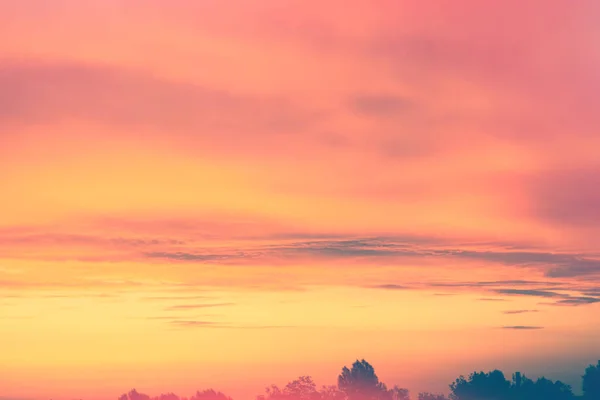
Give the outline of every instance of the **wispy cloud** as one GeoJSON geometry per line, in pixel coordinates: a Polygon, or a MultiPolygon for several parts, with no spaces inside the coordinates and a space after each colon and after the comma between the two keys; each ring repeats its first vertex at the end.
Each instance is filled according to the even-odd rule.
{"type": "Polygon", "coordinates": [[[563,299],[556,302],[555,304],[560,305],[582,305],[598,303],[600,302],[600,297],[569,297],[564,299],[563,299]]]}
{"type": "Polygon", "coordinates": [[[487,301],[496,302],[501,301],[501,302],[505,301],[509,301],[508,299],[500,298],[479,298],[476,300],[481,301],[487,301]]]}
{"type": "Polygon", "coordinates": [[[503,311],[503,314],[510,314],[508,315],[515,314],[534,313],[540,312],[538,311],[540,310],[506,310],[508,311],[503,311]]]}
{"type": "Polygon", "coordinates": [[[383,284],[379,285],[374,285],[369,287],[377,289],[394,290],[403,290],[414,289],[414,287],[404,286],[406,285],[388,284],[383,284]]]}
{"type": "Polygon", "coordinates": [[[245,254],[200,254],[180,252],[148,252],[143,255],[149,258],[154,258],[178,261],[185,261],[208,262],[215,262],[224,260],[232,258],[243,258],[245,254]]]}
{"type": "Polygon", "coordinates": [[[145,297],[141,297],[140,300],[147,301],[170,301],[191,300],[196,300],[207,299],[211,297],[209,296],[149,296],[145,297]]]}
{"type": "Polygon", "coordinates": [[[185,327],[208,327],[210,328],[221,327],[221,325],[211,321],[187,320],[172,320],[168,323],[175,325],[185,327]]]}
{"type": "Polygon", "coordinates": [[[543,329],[543,327],[539,326],[529,326],[517,325],[515,326],[503,326],[502,329],[519,330],[536,330],[543,329]]]}
{"type": "Polygon", "coordinates": [[[523,289],[496,289],[495,292],[499,294],[514,295],[528,296],[541,297],[548,297],[552,298],[559,297],[564,297],[565,295],[555,292],[543,290],[523,289]]]}
{"type": "MultiPolygon", "coordinates": [[[[547,305],[563,305],[576,306],[592,304],[600,302],[600,297],[573,296],[571,294],[540,290],[509,289],[499,289],[495,292],[502,294],[521,296],[529,296],[556,299],[556,302],[543,303],[547,305]]],[[[532,312],[535,310],[522,310],[521,312],[532,312]]],[[[507,313],[518,313],[516,312],[504,312],[507,313]]]]}
{"type": "Polygon", "coordinates": [[[276,325],[243,325],[227,324],[217,323],[209,321],[193,320],[173,320],[168,323],[177,327],[186,328],[200,328],[223,329],[275,329],[296,328],[296,326],[276,325]]]}
{"type": "MultiPolygon", "coordinates": [[[[385,239],[376,239],[368,239],[333,241],[316,241],[297,243],[292,246],[275,248],[270,250],[285,254],[306,254],[331,258],[352,258],[356,257],[365,258],[436,258],[477,260],[513,266],[526,267],[534,267],[546,272],[546,276],[553,278],[580,276],[600,273],[600,260],[588,257],[584,255],[567,253],[556,253],[537,251],[509,251],[468,250],[457,248],[448,248],[448,243],[439,242],[437,247],[429,247],[417,242],[401,242],[385,239]],[[438,248],[442,245],[446,248],[438,248]]],[[[527,284],[527,281],[506,281],[506,284],[527,284]]],[[[494,284],[497,282],[479,282],[480,285],[494,284]]]]}
{"type": "Polygon", "coordinates": [[[169,311],[178,310],[190,310],[207,308],[220,307],[232,306],[236,304],[234,303],[213,303],[211,304],[186,304],[176,305],[165,308],[165,310],[169,311]]]}

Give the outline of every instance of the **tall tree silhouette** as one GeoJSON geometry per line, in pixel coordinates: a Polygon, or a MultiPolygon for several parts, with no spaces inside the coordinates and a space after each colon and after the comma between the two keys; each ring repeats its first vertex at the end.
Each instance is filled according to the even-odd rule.
{"type": "Polygon", "coordinates": [[[583,384],[584,400],[595,400],[600,399],[600,359],[596,366],[590,365],[586,368],[585,373],[582,378],[583,378],[583,384]]]}
{"type": "Polygon", "coordinates": [[[341,373],[338,378],[338,388],[345,393],[348,400],[377,400],[390,398],[390,394],[385,385],[380,382],[372,366],[363,359],[355,361],[350,369],[344,366],[341,373]]]}
{"type": "Polygon", "coordinates": [[[511,387],[511,395],[512,399],[517,400],[529,400],[533,395],[535,391],[535,383],[524,375],[519,372],[517,372],[513,375],[513,379],[511,387]]]}
{"type": "Polygon", "coordinates": [[[467,380],[464,376],[461,376],[454,382],[450,385],[451,392],[450,397],[453,400],[509,400],[511,385],[500,370],[495,370],[487,373],[481,372],[473,372],[467,380]]]}

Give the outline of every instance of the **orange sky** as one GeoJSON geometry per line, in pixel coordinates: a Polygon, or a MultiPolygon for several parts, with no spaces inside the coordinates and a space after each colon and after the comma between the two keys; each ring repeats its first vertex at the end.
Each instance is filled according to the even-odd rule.
{"type": "Polygon", "coordinates": [[[596,110],[600,97],[600,3],[593,0],[478,1],[314,0],[0,0],[0,397],[14,399],[112,399],[133,387],[150,394],[172,391],[184,395],[212,386],[240,400],[251,398],[271,383],[283,384],[300,375],[311,374],[318,384],[333,384],[342,366],[362,357],[373,363],[382,381],[417,390],[444,391],[456,376],[477,369],[503,368],[568,381],[578,390],[583,367],[599,358],[600,310],[600,117],[596,110]]]}

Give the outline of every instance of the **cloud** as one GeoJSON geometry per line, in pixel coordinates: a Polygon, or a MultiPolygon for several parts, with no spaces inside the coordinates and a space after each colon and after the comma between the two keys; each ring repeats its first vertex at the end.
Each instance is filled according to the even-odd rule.
{"type": "MultiPolygon", "coordinates": [[[[575,306],[591,304],[600,302],[600,297],[573,296],[569,294],[544,290],[526,289],[495,289],[494,292],[501,294],[538,297],[556,299],[555,302],[540,303],[540,304],[553,305],[568,305],[575,306]]],[[[516,310],[514,311],[506,311],[505,314],[514,314],[528,312],[537,312],[537,310],[516,310]]],[[[572,291],[575,288],[564,288],[572,291]]]]}
{"type": "Polygon", "coordinates": [[[151,75],[142,71],[115,66],[73,62],[53,62],[36,59],[4,59],[0,64],[0,85],[3,89],[0,95],[0,121],[23,124],[42,123],[64,119],[80,119],[125,127],[130,126],[159,127],[173,135],[193,132],[195,136],[210,136],[213,141],[233,135],[240,141],[252,145],[245,137],[250,136],[256,141],[256,134],[275,135],[281,132],[299,132],[320,118],[313,110],[302,111],[285,98],[233,94],[227,90],[215,89],[191,83],[182,83],[151,75]],[[240,130],[252,130],[253,135],[238,135],[240,130]]]}
{"type": "Polygon", "coordinates": [[[538,310],[506,310],[508,311],[503,311],[503,314],[510,314],[508,315],[515,314],[532,313],[536,313],[540,311],[538,310]]]}
{"type": "Polygon", "coordinates": [[[107,299],[114,299],[119,297],[119,294],[107,293],[100,293],[96,294],[90,293],[70,293],[68,294],[55,294],[41,295],[38,297],[47,299],[58,298],[86,298],[107,299]]]}
{"type": "Polygon", "coordinates": [[[149,317],[145,317],[142,319],[149,320],[173,320],[176,318],[173,316],[147,316],[149,317]]]}
{"type": "Polygon", "coordinates": [[[24,280],[18,281],[0,281],[0,288],[24,290],[25,289],[47,290],[66,289],[77,290],[96,288],[112,288],[110,289],[123,288],[139,287],[149,284],[146,282],[131,280],[108,280],[91,278],[93,279],[74,279],[70,281],[60,280],[44,281],[46,280],[34,280],[30,278],[25,278],[24,280]]]}
{"type": "MultiPolygon", "coordinates": [[[[373,239],[299,242],[292,246],[275,248],[271,249],[271,251],[289,255],[298,254],[304,254],[317,255],[329,258],[351,258],[355,257],[368,258],[449,258],[485,261],[514,266],[533,267],[544,270],[547,277],[572,277],[600,273],[600,260],[591,258],[580,254],[525,251],[484,251],[457,249],[443,249],[419,245],[415,243],[373,238],[373,239]]],[[[504,281],[508,284],[529,284],[526,280],[520,281],[504,281]]],[[[470,283],[470,285],[493,285],[497,282],[488,282],[470,283]]]]}
{"type": "Polygon", "coordinates": [[[573,305],[573,306],[590,304],[599,303],[600,301],[600,297],[570,297],[558,301],[553,304],[558,305],[573,305]]]}
{"type": "MultiPolygon", "coordinates": [[[[592,255],[584,256],[573,253],[555,253],[540,251],[513,250],[523,246],[513,243],[465,243],[442,237],[399,235],[360,237],[351,234],[341,235],[316,235],[313,239],[308,232],[302,236],[308,240],[296,240],[292,238],[278,239],[269,236],[268,230],[262,237],[237,241],[236,248],[222,247],[227,237],[220,237],[211,242],[203,236],[194,237],[196,223],[165,227],[167,240],[157,234],[159,226],[133,224],[133,226],[116,225],[110,229],[123,228],[121,236],[125,242],[132,242],[132,251],[120,248],[113,258],[143,262],[149,260],[158,260],[150,267],[161,268],[164,260],[173,263],[215,263],[225,268],[267,266],[280,268],[275,274],[263,275],[259,282],[252,279],[240,279],[235,282],[219,278],[210,279],[209,286],[237,285],[260,290],[280,290],[286,287],[297,289],[304,285],[323,281],[354,285],[358,284],[331,271],[327,278],[319,278],[313,275],[302,281],[302,285],[289,285],[280,274],[298,274],[294,270],[280,267],[294,267],[307,258],[312,266],[317,265],[334,268],[338,261],[351,261],[352,267],[359,269],[366,264],[375,266],[382,263],[389,267],[401,269],[406,264],[438,266],[447,261],[456,265],[464,264],[465,269],[481,266],[478,262],[483,262],[532,269],[531,275],[536,277],[570,260],[593,260],[592,255]],[[137,241],[145,229],[148,233],[141,243],[137,241]],[[154,245],[154,238],[162,241],[160,245],[154,245]],[[155,247],[146,250],[146,245],[155,247]],[[136,251],[138,245],[143,246],[136,251]]],[[[463,281],[450,279],[440,282],[426,279],[412,282],[398,281],[397,277],[387,283],[382,275],[365,282],[359,282],[360,286],[384,290],[430,290],[436,292],[466,292],[477,293],[483,298],[490,298],[499,295],[516,295],[565,299],[569,297],[566,293],[578,292],[579,296],[594,297],[592,281],[588,279],[589,285],[575,285],[568,279],[528,279],[521,273],[522,279],[508,279],[463,281]]],[[[105,282],[101,279],[88,279],[83,272],[76,283],[74,278],[69,283],[73,288],[125,286],[149,286],[144,282],[130,278],[129,282],[105,282]]],[[[206,285],[198,275],[193,278],[179,276],[171,282],[154,282],[162,288],[169,286],[176,288],[199,288],[206,285]]],[[[44,282],[34,285],[33,280],[26,282],[0,282],[0,286],[8,284],[14,287],[53,286],[53,282],[44,282]]],[[[68,234],[60,237],[72,237],[68,234]]]]}
{"type": "Polygon", "coordinates": [[[592,45],[575,47],[564,44],[542,50],[539,46],[549,32],[555,32],[566,43],[590,41],[590,29],[571,24],[589,19],[584,14],[598,16],[598,10],[590,0],[575,8],[563,1],[527,3],[532,7],[514,12],[516,4],[508,5],[505,1],[496,5],[465,0],[460,4],[428,10],[417,6],[408,12],[403,11],[407,20],[396,29],[391,24],[386,32],[370,36],[364,52],[370,57],[387,61],[389,68],[397,72],[397,81],[405,85],[411,84],[425,90],[437,83],[451,81],[469,81],[480,95],[495,106],[489,115],[475,114],[469,109],[460,114],[461,118],[478,117],[485,119],[489,132],[516,140],[531,141],[554,135],[582,135],[598,124],[598,118],[592,112],[593,99],[597,99],[598,78],[594,73],[595,60],[587,55],[592,45]],[[502,99],[512,99],[531,106],[528,113],[516,113],[512,107],[504,102],[493,102],[502,99]],[[545,108],[556,110],[555,122],[550,123],[540,115],[545,108]],[[548,65],[557,58],[587,60],[581,63],[548,65]],[[427,21],[435,19],[438,23],[428,26],[413,21],[427,21]],[[513,123],[512,133],[506,123],[507,119],[513,123]],[[541,72],[539,62],[549,66],[541,72]],[[558,91],[565,96],[554,96],[558,91]],[[477,36],[481,41],[470,40],[477,36]],[[506,28],[510,22],[510,33],[506,28]],[[539,22],[531,24],[533,19],[539,22]]]}
{"type": "Polygon", "coordinates": [[[33,245],[37,246],[46,245],[103,245],[139,247],[144,246],[152,246],[185,245],[183,240],[156,238],[139,238],[107,237],[79,234],[51,233],[34,233],[17,235],[11,234],[5,236],[0,234],[0,245],[33,245]]]}
{"type": "Polygon", "coordinates": [[[537,326],[528,326],[519,325],[515,326],[506,326],[502,327],[502,329],[521,330],[536,330],[543,329],[543,327],[537,326]]]}
{"type": "Polygon", "coordinates": [[[380,284],[382,285],[377,285],[370,286],[368,287],[378,289],[393,290],[405,290],[414,289],[413,287],[405,286],[406,285],[388,284],[380,284]]]}
{"type": "MultiPolygon", "coordinates": [[[[527,179],[525,183],[534,200],[535,206],[531,210],[536,216],[559,226],[571,228],[575,227],[590,228],[597,227],[596,221],[600,220],[600,178],[600,167],[544,171],[527,179]]],[[[596,272],[600,272],[600,264],[586,266],[596,272]]],[[[586,265],[580,265],[581,269],[575,268],[578,273],[584,272],[586,265]]],[[[563,271],[566,277],[569,272],[563,271]]]]}
{"type": "MultiPolygon", "coordinates": [[[[237,262],[245,264],[256,259],[278,259],[283,262],[292,260],[296,257],[306,257],[328,259],[382,259],[397,260],[405,258],[416,259],[461,259],[491,262],[505,265],[539,269],[549,278],[567,278],[600,274],[600,260],[591,255],[571,253],[556,253],[540,251],[513,251],[514,244],[504,250],[478,250],[477,246],[469,245],[467,249],[447,238],[414,236],[406,235],[357,238],[350,235],[320,234],[290,230],[271,230],[280,227],[260,224],[224,224],[229,228],[220,236],[212,238],[202,235],[196,236],[199,222],[186,225],[164,223],[163,229],[169,230],[169,238],[142,236],[143,228],[158,231],[159,226],[139,224],[120,225],[121,237],[108,237],[63,233],[35,233],[16,235],[0,235],[0,248],[3,244],[8,254],[17,258],[23,257],[22,252],[15,252],[14,245],[21,243],[25,245],[68,245],[75,249],[91,246],[109,249],[114,253],[99,257],[87,253],[69,257],[73,260],[105,262],[129,260],[138,257],[179,262],[224,263],[233,264],[237,262]],[[209,240],[233,239],[243,239],[245,243],[236,249],[221,248],[215,253],[214,246],[203,248],[194,245],[209,240]],[[235,232],[256,230],[262,225],[262,235],[239,235],[235,232]],[[128,248],[143,250],[138,254],[126,253],[128,248]],[[305,238],[309,240],[286,243],[297,238],[305,238]],[[270,240],[272,244],[264,245],[260,239],[270,240]]],[[[467,287],[504,285],[515,286],[539,285],[558,286],[563,283],[551,280],[539,281],[525,280],[483,281],[459,283],[438,283],[439,286],[462,286],[467,287]]],[[[117,231],[117,227],[110,224],[107,228],[117,231]]],[[[488,246],[501,247],[505,245],[492,243],[488,246]]],[[[215,225],[208,223],[207,228],[215,225]]]]}
{"type": "MultiPolygon", "coordinates": [[[[576,296],[566,293],[561,293],[556,291],[543,289],[535,289],[535,285],[540,285],[546,283],[542,281],[510,280],[501,280],[497,281],[455,282],[443,283],[433,282],[417,283],[410,285],[384,284],[365,286],[369,288],[389,290],[418,290],[429,289],[438,287],[457,288],[470,288],[502,295],[539,297],[556,299],[556,302],[546,304],[551,305],[581,305],[592,304],[600,301],[600,296],[595,294],[588,296],[576,296]],[[509,288],[505,287],[508,283],[513,283],[518,286],[533,286],[533,288],[509,288]]],[[[555,285],[548,285],[563,291],[576,292],[582,293],[586,290],[576,286],[566,284],[562,282],[555,282],[555,285]]],[[[538,310],[509,310],[502,313],[507,314],[517,314],[538,312],[538,310]]],[[[508,301],[504,298],[493,298],[485,297],[476,299],[479,301],[508,301]]],[[[457,293],[437,293],[436,296],[456,294],[457,293]]]]}
{"type": "Polygon", "coordinates": [[[284,255],[313,255],[330,258],[378,257],[395,257],[415,255],[408,251],[395,249],[391,245],[384,243],[372,243],[357,240],[355,241],[321,242],[322,243],[315,242],[297,243],[292,246],[272,248],[272,251],[284,255]]]}
{"type": "Polygon", "coordinates": [[[171,311],[178,310],[189,310],[207,308],[219,307],[232,306],[236,304],[234,303],[213,303],[211,304],[190,304],[176,305],[165,308],[165,310],[171,311]]]}
{"type": "Polygon", "coordinates": [[[435,282],[429,283],[430,286],[439,287],[481,287],[483,288],[497,286],[537,286],[541,285],[546,286],[559,286],[563,284],[562,282],[541,281],[523,280],[499,280],[497,281],[486,281],[464,282],[440,283],[435,282]]]}
{"type": "Polygon", "coordinates": [[[507,299],[501,298],[479,298],[476,300],[481,301],[490,301],[494,302],[499,301],[508,301],[507,299]]]}
{"type": "Polygon", "coordinates": [[[144,297],[140,298],[140,300],[147,301],[170,301],[189,300],[206,299],[211,298],[208,296],[147,296],[149,297],[144,297]]]}
{"type": "Polygon", "coordinates": [[[187,320],[173,320],[168,323],[174,325],[188,327],[220,327],[215,322],[209,321],[187,320]]]}
{"type": "Polygon", "coordinates": [[[600,297],[600,288],[596,288],[592,289],[588,288],[586,289],[582,289],[581,292],[584,295],[590,297],[600,297]]]}
{"type": "Polygon", "coordinates": [[[546,272],[546,276],[555,278],[570,277],[577,277],[582,276],[595,275],[600,274],[600,261],[596,260],[579,260],[576,262],[551,268],[546,272]]]}
{"type": "Polygon", "coordinates": [[[523,289],[496,289],[495,292],[499,294],[516,295],[526,296],[543,297],[555,298],[556,297],[564,297],[565,295],[558,293],[550,291],[543,290],[523,289]]]}
{"type": "Polygon", "coordinates": [[[217,323],[209,321],[189,320],[173,320],[169,322],[170,325],[174,325],[179,327],[198,328],[230,329],[271,329],[294,328],[298,328],[295,326],[271,325],[243,325],[225,324],[217,323]]]}
{"type": "Polygon", "coordinates": [[[171,260],[178,261],[189,261],[210,262],[214,262],[221,261],[233,258],[243,258],[247,256],[243,253],[231,254],[201,254],[181,252],[148,252],[143,254],[145,257],[171,260]]]}
{"type": "Polygon", "coordinates": [[[378,95],[358,95],[351,99],[350,104],[352,110],[358,113],[365,115],[379,117],[398,117],[406,111],[414,106],[412,101],[403,97],[392,95],[376,94],[378,95]]]}
{"type": "Polygon", "coordinates": [[[546,268],[546,276],[551,277],[565,277],[592,274],[600,272],[600,260],[585,258],[584,256],[575,254],[563,254],[540,252],[516,252],[466,251],[459,250],[451,253],[454,257],[477,259],[501,263],[509,265],[530,266],[534,266],[546,268]]]}

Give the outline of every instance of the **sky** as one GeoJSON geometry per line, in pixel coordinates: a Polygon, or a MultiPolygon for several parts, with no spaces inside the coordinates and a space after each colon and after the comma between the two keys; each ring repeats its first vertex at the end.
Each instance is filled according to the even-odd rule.
{"type": "Polygon", "coordinates": [[[417,391],[447,392],[448,384],[461,374],[495,368],[563,380],[579,391],[584,367],[600,358],[600,206],[600,113],[600,3],[594,0],[543,0],[488,2],[476,0],[143,0],[0,0],[0,395],[7,399],[110,400],[133,388],[154,395],[170,391],[184,395],[212,387],[240,400],[252,398],[270,384],[283,384],[301,375],[311,375],[318,384],[334,384],[342,367],[361,357],[372,363],[382,381],[417,391]]]}

